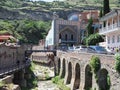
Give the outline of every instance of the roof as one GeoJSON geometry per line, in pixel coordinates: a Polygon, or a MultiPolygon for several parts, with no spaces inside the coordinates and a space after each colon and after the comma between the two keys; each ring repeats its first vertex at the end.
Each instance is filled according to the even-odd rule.
{"type": "Polygon", "coordinates": [[[102,17],[101,16],[100,21],[102,21],[106,20],[106,17],[110,17],[109,18],[113,17],[113,14],[116,15],[119,13],[120,13],[120,9],[115,9],[106,14],[102,17]]]}
{"type": "Polygon", "coordinates": [[[9,35],[0,35],[0,40],[4,41],[2,40],[14,39],[16,42],[16,40],[13,36],[9,35]]]}

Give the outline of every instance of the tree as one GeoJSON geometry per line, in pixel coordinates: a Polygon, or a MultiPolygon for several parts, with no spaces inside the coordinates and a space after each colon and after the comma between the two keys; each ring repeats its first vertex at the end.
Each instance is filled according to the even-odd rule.
{"type": "Polygon", "coordinates": [[[98,34],[98,33],[94,34],[93,34],[86,38],[86,45],[96,45],[100,42],[103,42],[104,41],[103,36],[98,34]]]}
{"type": "Polygon", "coordinates": [[[103,11],[104,10],[100,9],[99,17],[101,18],[103,15],[103,11]]]}
{"type": "Polygon", "coordinates": [[[90,35],[94,33],[93,26],[92,28],[93,23],[93,19],[91,17],[88,22],[87,29],[87,37],[90,35]]]}
{"type": "Polygon", "coordinates": [[[103,13],[104,15],[110,12],[109,1],[110,0],[104,0],[103,7],[103,13]]]}

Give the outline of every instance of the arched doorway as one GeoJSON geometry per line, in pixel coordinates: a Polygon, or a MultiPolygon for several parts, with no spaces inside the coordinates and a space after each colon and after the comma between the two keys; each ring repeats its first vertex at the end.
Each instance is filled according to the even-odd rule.
{"type": "Polygon", "coordinates": [[[99,90],[109,90],[110,86],[110,79],[108,73],[109,72],[105,69],[101,69],[99,75],[98,80],[99,90]]]}
{"type": "Polygon", "coordinates": [[[90,66],[91,65],[87,65],[85,69],[85,84],[84,89],[86,90],[90,90],[92,87],[92,70],[90,66]]]}
{"type": "Polygon", "coordinates": [[[59,58],[58,63],[58,76],[60,74],[60,70],[61,62],[59,58]]]}
{"type": "Polygon", "coordinates": [[[77,63],[75,67],[75,76],[74,89],[76,89],[74,90],[79,89],[80,83],[80,65],[77,63]]]}
{"type": "Polygon", "coordinates": [[[71,83],[72,73],[72,66],[71,62],[69,62],[68,67],[68,75],[66,84],[70,84],[71,83]]]}
{"type": "Polygon", "coordinates": [[[63,66],[62,69],[62,73],[61,78],[64,78],[65,76],[65,68],[66,70],[65,66],[66,67],[65,63],[65,59],[63,59],[62,66],[63,66]]]}

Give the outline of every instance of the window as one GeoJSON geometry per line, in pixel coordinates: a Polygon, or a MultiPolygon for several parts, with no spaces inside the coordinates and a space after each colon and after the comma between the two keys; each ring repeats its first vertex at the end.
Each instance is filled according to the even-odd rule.
{"type": "Polygon", "coordinates": [[[67,34],[65,34],[65,39],[67,42],[67,34]]]}
{"type": "Polygon", "coordinates": [[[118,35],[117,38],[117,42],[120,42],[120,35],[118,35]]]}
{"type": "Polygon", "coordinates": [[[59,39],[61,39],[61,34],[59,34],[59,39]]]}
{"type": "Polygon", "coordinates": [[[113,36],[112,39],[112,43],[115,43],[115,36],[113,36]]]}
{"type": "Polygon", "coordinates": [[[73,40],[73,33],[71,36],[71,40],[73,40]]]}
{"type": "Polygon", "coordinates": [[[108,37],[108,44],[110,44],[110,37],[108,37]]]}

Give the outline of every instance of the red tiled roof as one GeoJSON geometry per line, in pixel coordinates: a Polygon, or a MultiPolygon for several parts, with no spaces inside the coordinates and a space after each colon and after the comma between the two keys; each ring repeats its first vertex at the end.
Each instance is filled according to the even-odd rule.
{"type": "Polygon", "coordinates": [[[2,35],[0,35],[0,40],[6,40],[10,38],[10,36],[6,35],[8,36],[2,35]]]}
{"type": "Polygon", "coordinates": [[[8,40],[8,39],[12,38],[16,39],[12,36],[10,35],[0,35],[0,41],[8,40]]]}

